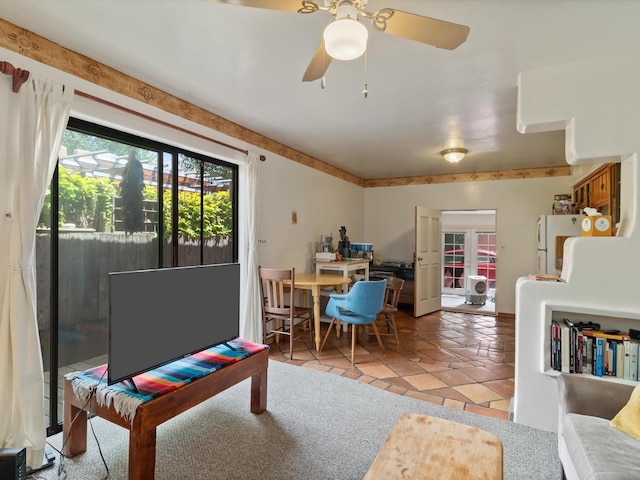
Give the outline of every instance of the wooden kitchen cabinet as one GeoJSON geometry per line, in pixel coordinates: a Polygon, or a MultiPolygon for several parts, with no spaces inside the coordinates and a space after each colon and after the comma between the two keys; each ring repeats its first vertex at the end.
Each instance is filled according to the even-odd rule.
{"type": "Polygon", "coordinates": [[[410,280],[406,279],[404,282],[403,287],[400,293],[399,304],[405,305],[409,305],[413,307],[414,303],[414,280],[410,280]]]}
{"type": "MultiPolygon", "coordinates": [[[[404,279],[404,283],[399,298],[398,304],[413,307],[414,303],[414,279],[404,279]]],[[[396,274],[400,269],[399,267],[381,266],[372,266],[370,272],[370,280],[380,280],[389,276],[397,276],[403,278],[396,274]]]]}
{"type": "Polygon", "coordinates": [[[590,181],[591,185],[591,191],[590,206],[597,208],[603,206],[607,207],[609,203],[611,189],[610,180],[610,168],[605,168],[601,171],[598,172],[594,178],[590,181]]]}
{"type": "Polygon", "coordinates": [[[590,188],[591,184],[589,180],[584,180],[574,186],[573,193],[573,200],[574,208],[575,212],[578,212],[586,207],[590,206],[589,205],[590,188]]]}
{"type": "Polygon", "coordinates": [[[578,212],[586,207],[594,208],[604,215],[611,215],[613,226],[619,221],[620,199],[619,185],[620,185],[620,163],[610,163],[602,166],[587,177],[576,184],[573,189],[573,195],[574,211],[578,212]]]}

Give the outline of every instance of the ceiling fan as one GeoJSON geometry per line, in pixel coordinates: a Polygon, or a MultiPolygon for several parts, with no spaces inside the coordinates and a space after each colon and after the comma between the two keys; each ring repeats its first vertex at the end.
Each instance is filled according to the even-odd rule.
{"type": "Polygon", "coordinates": [[[334,19],[324,30],[322,42],[316,51],[302,79],[305,82],[317,80],[323,77],[332,59],[349,60],[357,58],[365,52],[368,35],[366,27],[359,21],[358,17],[370,18],[372,27],[379,31],[445,49],[453,50],[466,41],[470,28],[466,26],[402,11],[391,8],[384,8],[373,13],[365,11],[368,0],[324,0],[324,5],[320,4],[323,0],[208,0],[212,2],[308,14],[321,10],[330,12],[334,19]]]}

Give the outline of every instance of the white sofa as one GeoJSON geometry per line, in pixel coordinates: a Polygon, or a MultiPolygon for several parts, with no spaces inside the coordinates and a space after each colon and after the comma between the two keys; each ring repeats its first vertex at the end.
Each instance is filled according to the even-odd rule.
{"type": "Polygon", "coordinates": [[[593,480],[597,479],[616,480],[640,479],[640,441],[612,427],[609,422],[627,403],[634,388],[630,385],[609,381],[598,380],[585,375],[567,375],[563,374],[558,377],[559,401],[558,449],[566,480],[593,480]]]}

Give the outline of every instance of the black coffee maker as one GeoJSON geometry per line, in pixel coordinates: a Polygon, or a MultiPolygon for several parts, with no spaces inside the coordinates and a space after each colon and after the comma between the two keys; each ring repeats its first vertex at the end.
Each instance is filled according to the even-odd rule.
{"type": "Polygon", "coordinates": [[[346,227],[342,225],[339,231],[340,233],[340,240],[338,244],[338,250],[340,254],[343,258],[351,258],[351,243],[348,236],[346,234],[346,227]]]}

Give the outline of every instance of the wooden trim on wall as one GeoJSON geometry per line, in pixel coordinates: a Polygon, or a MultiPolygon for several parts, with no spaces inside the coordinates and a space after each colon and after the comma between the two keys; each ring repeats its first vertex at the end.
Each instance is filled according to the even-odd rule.
{"type": "Polygon", "coordinates": [[[500,180],[521,179],[566,176],[571,175],[571,168],[568,164],[567,166],[534,168],[528,169],[506,170],[484,172],[452,174],[421,176],[384,179],[365,180],[365,187],[400,186],[411,185],[434,184],[484,181],[493,180],[500,180]]]}
{"type": "Polygon", "coordinates": [[[0,47],[7,49],[95,84],[162,110],[281,156],[311,168],[362,187],[398,186],[477,181],[549,177],[570,175],[570,166],[487,172],[467,173],[452,175],[437,175],[369,180],[365,180],[239,125],[204,109],[149,85],[81,54],[77,53],[36,34],[6,21],[0,18],[0,47]]]}
{"type": "Polygon", "coordinates": [[[365,185],[362,179],[248,129],[204,109],[149,85],[134,78],[85,56],[77,53],[36,34],[6,21],[0,18],[0,46],[14,52],[68,73],[77,77],[162,110],[282,156],[296,162],[360,186],[365,185]]]}

